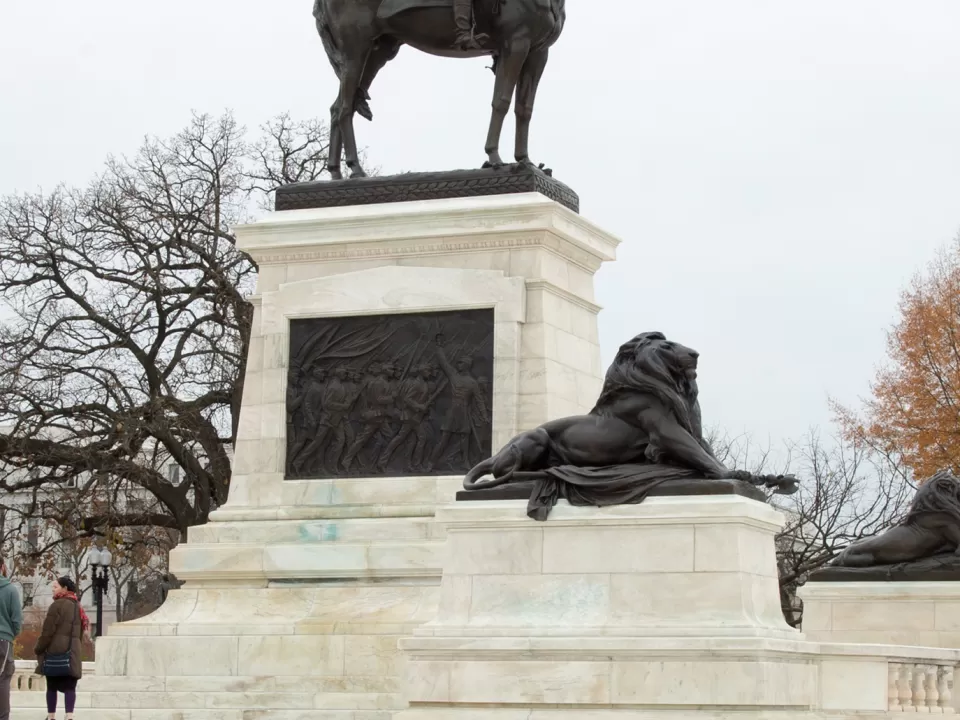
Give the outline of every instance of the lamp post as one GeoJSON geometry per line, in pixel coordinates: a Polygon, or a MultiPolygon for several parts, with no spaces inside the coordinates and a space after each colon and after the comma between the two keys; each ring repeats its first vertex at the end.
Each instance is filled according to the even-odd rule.
{"type": "Polygon", "coordinates": [[[109,584],[108,569],[112,561],[112,555],[108,549],[93,548],[89,553],[88,561],[92,571],[92,584],[96,606],[96,636],[98,637],[104,634],[103,629],[103,596],[107,592],[109,584]]]}

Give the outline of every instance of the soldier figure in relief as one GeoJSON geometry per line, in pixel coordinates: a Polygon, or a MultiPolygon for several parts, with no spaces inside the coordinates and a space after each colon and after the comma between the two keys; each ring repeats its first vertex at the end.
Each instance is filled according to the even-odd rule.
{"type": "Polygon", "coordinates": [[[330,464],[325,466],[326,470],[332,468],[331,472],[335,475],[341,465],[341,461],[345,448],[351,448],[356,436],[350,421],[350,413],[358,401],[364,387],[364,376],[360,371],[350,368],[346,368],[343,383],[343,403],[346,407],[342,420],[334,430],[334,440],[330,449],[326,454],[330,464]]]}
{"type": "Polygon", "coordinates": [[[316,452],[321,451],[320,465],[326,468],[325,455],[325,442],[332,432],[335,441],[342,445],[345,441],[343,425],[355,399],[348,384],[349,370],[345,367],[339,367],[334,370],[333,375],[324,388],[321,401],[322,409],[319,417],[316,435],[301,455],[306,459],[312,458],[316,452]]]}
{"type": "Polygon", "coordinates": [[[301,474],[309,460],[314,445],[311,441],[318,431],[323,408],[323,399],[327,377],[327,370],[316,366],[310,371],[304,387],[299,408],[304,423],[290,454],[294,459],[294,469],[296,473],[301,474]]]}
{"type": "Polygon", "coordinates": [[[397,385],[394,380],[394,367],[390,364],[371,366],[372,379],[368,381],[362,393],[363,405],[360,417],[362,424],[360,432],[348,450],[342,462],[343,469],[349,472],[358,455],[362,452],[372,437],[388,427],[395,407],[397,391],[397,385]]]}
{"type": "Polygon", "coordinates": [[[411,439],[407,460],[407,469],[418,470],[422,465],[425,445],[427,440],[427,429],[426,424],[434,397],[437,368],[431,364],[424,364],[418,368],[412,376],[402,382],[399,393],[400,429],[380,456],[377,467],[381,472],[385,471],[390,460],[402,443],[411,439]]]}
{"type": "MultiPolygon", "coordinates": [[[[492,419],[492,385],[489,379],[484,376],[479,376],[478,381],[480,389],[480,401],[477,405],[482,406],[486,411],[486,418],[492,419]]],[[[474,406],[472,416],[474,428],[482,427],[484,423],[484,418],[478,411],[476,406],[474,406]]],[[[480,456],[483,456],[485,449],[480,443],[479,435],[474,434],[474,440],[477,444],[480,456]]]]}
{"type": "Polygon", "coordinates": [[[441,438],[425,470],[430,473],[444,455],[452,439],[459,447],[462,467],[467,469],[471,466],[470,455],[470,439],[477,431],[473,421],[475,417],[484,423],[488,421],[488,415],[480,384],[471,373],[473,361],[469,356],[462,356],[456,360],[455,365],[450,362],[442,348],[442,336],[437,335],[437,356],[449,382],[451,390],[451,404],[441,427],[441,438]]]}

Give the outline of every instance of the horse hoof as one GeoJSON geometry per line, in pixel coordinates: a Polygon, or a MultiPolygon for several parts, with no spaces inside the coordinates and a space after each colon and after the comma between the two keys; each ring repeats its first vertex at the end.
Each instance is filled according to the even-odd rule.
{"type": "Polygon", "coordinates": [[[342,180],[343,178],[342,174],[339,168],[328,168],[328,170],[331,180],[342,180]]]}
{"type": "Polygon", "coordinates": [[[526,156],[522,158],[517,158],[517,164],[522,168],[536,172],[539,172],[548,177],[552,177],[553,173],[552,169],[546,168],[544,163],[536,164],[526,156]]]}
{"type": "Polygon", "coordinates": [[[350,177],[353,178],[364,178],[368,176],[363,169],[358,166],[352,170],[350,177]]]}

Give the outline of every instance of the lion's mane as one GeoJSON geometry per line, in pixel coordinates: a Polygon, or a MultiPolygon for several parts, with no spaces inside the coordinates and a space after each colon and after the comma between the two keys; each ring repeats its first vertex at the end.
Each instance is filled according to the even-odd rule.
{"type": "Polygon", "coordinates": [[[908,524],[917,519],[922,515],[937,514],[947,514],[956,524],[960,525],[960,481],[949,471],[941,471],[921,484],[905,517],[902,524],[908,524]]]}
{"type": "Polygon", "coordinates": [[[674,415],[681,426],[703,445],[702,426],[696,381],[685,378],[681,368],[670,366],[664,349],[667,342],[666,336],[659,332],[646,332],[635,337],[621,346],[607,373],[601,394],[591,414],[602,416],[610,415],[617,400],[625,395],[652,395],[660,400],[674,415]]]}

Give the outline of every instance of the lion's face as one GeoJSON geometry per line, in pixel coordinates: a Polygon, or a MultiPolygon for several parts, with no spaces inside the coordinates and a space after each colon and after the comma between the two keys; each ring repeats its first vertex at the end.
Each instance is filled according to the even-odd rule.
{"type": "Polygon", "coordinates": [[[698,352],[681,344],[668,340],[661,333],[651,333],[638,337],[634,353],[636,363],[644,372],[668,382],[679,389],[687,390],[690,383],[696,379],[699,354],[698,352]]]}
{"type": "Polygon", "coordinates": [[[663,341],[658,348],[658,352],[664,360],[664,364],[675,373],[688,380],[696,379],[699,353],[692,349],[671,341],[663,341]]]}
{"type": "Polygon", "coordinates": [[[699,352],[668,339],[662,332],[647,332],[636,336],[621,347],[605,377],[604,388],[591,414],[615,414],[617,405],[625,399],[642,399],[649,395],[655,396],[681,423],[692,435],[701,440],[700,411],[698,401],[697,372],[699,352]]]}

